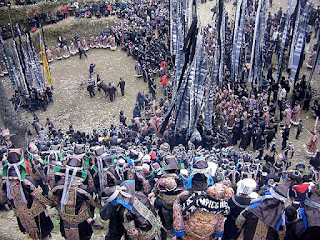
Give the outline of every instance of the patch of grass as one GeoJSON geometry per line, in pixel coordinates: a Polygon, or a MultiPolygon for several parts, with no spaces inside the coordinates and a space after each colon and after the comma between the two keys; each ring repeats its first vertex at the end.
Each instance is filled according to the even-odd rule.
{"type": "MultiPolygon", "coordinates": [[[[27,18],[26,15],[26,10],[30,11],[29,12],[29,16],[32,17],[34,16],[34,12],[38,9],[39,13],[45,13],[49,12],[49,11],[55,15],[58,10],[61,10],[61,6],[64,4],[67,4],[75,1],[71,0],[58,0],[60,1],[52,2],[40,2],[36,4],[38,5],[33,5],[17,6],[13,5],[10,10],[11,20],[13,24],[18,23],[22,25],[23,25],[27,18]]],[[[8,21],[9,23],[8,7],[1,7],[0,10],[0,26],[7,25],[8,21]]],[[[78,0],[80,8],[81,6],[82,8],[84,0],[78,0]]],[[[101,2],[98,0],[92,0],[89,2],[101,2]]]]}
{"type": "MultiPolygon", "coordinates": [[[[113,17],[104,18],[98,19],[95,18],[91,19],[81,18],[80,20],[76,20],[75,21],[73,17],[69,17],[69,18],[56,24],[48,25],[43,28],[45,41],[47,46],[54,52],[57,41],[59,34],[67,39],[68,43],[72,40],[76,32],[82,40],[82,37],[86,37],[87,43],[91,34],[97,34],[107,26],[105,25],[114,25],[115,23],[113,17]]],[[[39,51],[39,30],[32,34],[32,40],[36,49],[39,51]]]]}
{"type": "MultiPolygon", "coordinates": [[[[57,10],[60,10],[63,4],[67,4],[72,1],[70,0],[60,0],[62,1],[52,2],[41,2],[36,5],[14,6],[11,7],[10,13],[12,24],[18,23],[23,25],[27,18],[26,15],[26,10],[30,11],[29,12],[29,17],[33,17],[35,11],[38,9],[40,13],[51,11],[52,13],[56,13],[57,10]]],[[[7,7],[3,7],[1,8],[0,9],[0,26],[6,25],[9,21],[9,8],[7,7]]]]}

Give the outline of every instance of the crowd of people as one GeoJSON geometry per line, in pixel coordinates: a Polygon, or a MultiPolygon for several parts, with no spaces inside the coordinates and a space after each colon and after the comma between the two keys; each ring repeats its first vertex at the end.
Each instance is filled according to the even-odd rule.
{"type": "MultiPolygon", "coordinates": [[[[90,18],[94,17],[98,18],[112,16],[116,16],[120,18],[123,16],[122,10],[124,10],[127,6],[125,2],[121,1],[113,1],[89,2],[85,2],[79,3],[78,1],[74,1],[67,4],[63,4],[60,9],[55,12],[50,11],[44,12],[46,11],[40,12],[40,7],[36,7],[35,11],[31,11],[27,6],[25,14],[26,14],[26,19],[23,23],[28,30],[34,32],[39,28],[48,25],[57,23],[69,17],[73,17],[75,20],[79,20],[81,18],[90,18]]],[[[10,24],[1,26],[1,34],[4,40],[8,39],[12,37],[12,33],[10,28],[10,24]]],[[[18,1],[15,5],[35,4],[36,6],[37,2],[35,1],[31,1],[28,3],[18,1]]]]}
{"type": "MultiPolygon", "coordinates": [[[[48,119],[44,127],[35,115],[33,124],[37,133],[25,149],[14,146],[8,129],[2,130],[3,173],[0,191],[1,208],[5,210],[12,209],[17,217],[20,230],[33,238],[49,239],[54,226],[47,212],[48,207],[56,207],[59,214],[61,235],[67,239],[90,239],[93,233],[92,226],[97,227],[96,213],[98,208],[102,220],[110,220],[105,239],[121,239],[124,235],[129,239],[242,239],[246,240],[257,239],[317,239],[320,229],[320,205],[319,182],[320,153],[316,147],[320,138],[316,122],[310,133],[310,141],[306,142],[307,155],[311,157],[310,161],[293,162],[295,148],[291,138],[299,139],[302,129],[301,112],[308,113],[310,107],[319,116],[319,102],[311,104],[312,92],[305,75],[296,79],[294,85],[290,87],[289,76],[283,76],[278,83],[275,78],[274,54],[279,55],[279,43],[285,17],[281,9],[274,16],[269,15],[267,22],[264,61],[265,76],[248,87],[246,83],[253,31],[253,15],[246,20],[244,37],[247,46],[242,56],[243,70],[239,82],[231,82],[231,50],[226,52],[225,80],[222,86],[216,88],[214,100],[215,111],[212,130],[204,127],[204,117],[200,116],[197,126],[198,135],[187,138],[187,129],[176,127],[171,117],[166,128],[162,129],[163,118],[169,107],[173,92],[170,77],[174,75],[173,59],[170,55],[166,42],[168,31],[168,9],[129,2],[121,12],[126,26],[120,25],[108,28],[90,41],[90,47],[102,47],[112,43],[121,48],[136,60],[135,68],[137,77],[142,77],[149,87],[149,94],[138,93],[132,117],[125,116],[120,110],[118,125],[93,130],[89,133],[77,131],[70,125],[68,131],[55,130],[54,123],[48,119]],[[160,78],[164,97],[156,102],[155,79],[160,78]],[[103,42],[110,37],[110,42],[103,42]]],[[[114,100],[117,85],[103,84],[97,73],[97,82],[90,80],[89,86],[97,85],[109,94],[110,102],[114,100]]],[[[209,56],[213,56],[216,34],[210,25],[206,30],[206,50],[209,56]]],[[[311,11],[309,34],[318,34],[316,24],[319,19],[319,12],[311,11]]],[[[226,46],[232,44],[232,20],[226,20],[226,46]]],[[[74,41],[81,54],[85,45],[78,36],[74,41]]],[[[120,79],[118,86],[125,95],[124,80],[120,79]]],[[[95,74],[93,62],[89,68],[90,77],[95,74]]],[[[67,45],[63,38],[59,38],[58,47],[67,45]]],[[[92,91],[88,89],[92,98],[92,91]]]]}
{"type": "MultiPolygon", "coordinates": [[[[320,153],[311,159],[309,165],[301,162],[291,167],[291,160],[294,155],[294,147],[290,143],[283,152],[279,152],[274,138],[269,144],[266,161],[261,161],[255,153],[238,148],[234,148],[231,143],[237,140],[233,137],[224,146],[220,142],[212,146],[215,141],[208,133],[204,133],[202,142],[184,142],[183,136],[171,139],[158,134],[160,119],[164,106],[154,111],[150,110],[150,121],[136,116],[128,126],[122,112],[119,116],[122,124],[86,133],[77,131],[70,124],[68,132],[56,131],[53,122],[48,119],[44,127],[36,117],[34,124],[38,134],[28,145],[27,149],[16,148],[11,140],[11,134],[7,128],[2,131],[3,174],[0,195],[2,211],[12,209],[17,217],[20,230],[33,238],[49,239],[53,224],[45,208],[55,206],[60,216],[60,229],[62,236],[68,239],[90,239],[93,233],[92,227],[100,229],[104,227],[95,217],[95,209],[99,209],[101,218],[110,222],[104,239],[120,239],[124,234],[130,239],[140,238],[157,239],[177,238],[196,239],[236,239],[239,235],[245,239],[254,239],[254,235],[261,234],[259,239],[278,239],[281,234],[287,239],[315,239],[319,230],[318,205],[320,201],[318,194],[318,172],[320,164],[320,153]]],[[[258,138],[250,148],[254,149],[258,138]]]]}

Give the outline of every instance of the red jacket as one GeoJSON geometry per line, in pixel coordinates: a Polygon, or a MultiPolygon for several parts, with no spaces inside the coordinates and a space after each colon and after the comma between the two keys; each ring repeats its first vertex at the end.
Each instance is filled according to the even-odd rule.
{"type": "Polygon", "coordinates": [[[165,75],[163,75],[161,79],[161,84],[162,86],[167,84],[167,76],[165,75]]]}
{"type": "Polygon", "coordinates": [[[61,8],[62,13],[64,14],[68,12],[66,4],[65,6],[64,4],[61,8]]]}

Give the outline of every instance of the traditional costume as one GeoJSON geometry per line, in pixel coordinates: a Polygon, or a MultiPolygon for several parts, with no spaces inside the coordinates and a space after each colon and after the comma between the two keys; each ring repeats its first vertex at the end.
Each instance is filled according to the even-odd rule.
{"type": "Polygon", "coordinates": [[[165,157],[166,165],[164,169],[165,171],[164,175],[156,182],[154,190],[156,197],[155,203],[154,204],[155,208],[159,209],[159,214],[163,225],[166,230],[173,230],[172,221],[173,223],[173,205],[175,201],[177,195],[181,193],[184,188],[184,183],[182,179],[175,173],[180,169],[174,155],[169,155],[165,157]]]}
{"type": "Polygon", "coordinates": [[[315,129],[313,132],[312,130],[312,136],[309,143],[306,144],[307,151],[307,155],[310,156],[314,156],[316,154],[317,150],[317,145],[319,141],[319,135],[315,129]]]}
{"type": "Polygon", "coordinates": [[[78,53],[78,49],[76,49],[75,45],[72,40],[70,43],[70,51],[71,55],[74,55],[78,53]]]}
{"type": "Polygon", "coordinates": [[[8,70],[6,65],[4,61],[1,61],[0,63],[0,67],[2,71],[2,72],[4,75],[8,74],[8,70]]]}
{"type": "Polygon", "coordinates": [[[61,60],[62,58],[61,49],[58,45],[56,48],[56,58],[57,60],[61,60]]]}
{"type": "Polygon", "coordinates": [[[113,52],[114,51],[117,49],[116,40],[115,42],[115,37],[113,35],[109,35],[111,36],[110,41],[110,48],[113,52]]]}
{"type": "Polygon", "coordinates": [[[46,50],[46,54],[48,63],[52,62],[53,60],[52,52],[48,47],[46,50]]]}
{"type": "Polygon", "coordinates": [[[91,238],[93,232],[90,223],[94,214],[94,208],[100,208],[100,205],[96,201],[92,192],[88,188],[87,174],[81,166],[81,162],[76,156],[67,156],[67,165],[64,167],[56,167],[55,171],[55,175],[57,179],[55,186],[51,191],[51,199],[58,203],[57,208],[60,218],[60,231],[63,237],[68,240],[87,240],[91,238]]]}
{"type": "Polygon", "coordinates": [[[316,61],[317,51],[313,51],[310,55],[308,60],[306,64],[307,67],[311,69],[312,69],[315,62],[316,61]]]}
{"type": "Polygon", "coordinates": [[[103,197],[106,197],[106,204],[105,208],[112,208],[112,206],[117,207],[117,211],[120,217],[123,226],[130,240],[131,239],[138,239],[151,240],[160,238],[162,224],[160,219],[157,215],[156,212],[149,201],[146,195],[141,192],[136,192],[135,189],[136,188],[134,180],[126,180],[119,185],[106,189],[102,194],[103,197]]]}
{"type": "Polygon", "coordinates": [[[39,63],[41,63],[42,65],[43,61],[43,54],[41,50],[39,53],[39,63]]]}
{"type": "Polygon", "coordinates": [[[291,123],[294,125],[298,125],[299,124],[301,109],[299,102],[298,104],[296,104],[292,111],[291,123]]]}
{"type": "Polygon", "coordinates": [[[228,229],[228,231],[225,231],[223,235],[222,240],[232,240],[237,239],[240,233],[240,231],[237,227],[235,223],[236,218],[238,217],[242,210],[246,208],[250,205],[251,199],[249,196],[252,192],[254,190],[255,190],[257,185],[255,180],[248,178],[241,180],[237,183],[237,194],[233,196],[228,200],[228,204],[230,208],[230,212],[226,220],[224,225],[224,229],[228,229]]]}
{"type": "Polygon", "coordinates": [[[90,38],[90,48],[94,48],[95,46],[95,38],[96,37],[92,36],[90,38]]]}
{"type": "Polygon", "coordinates": [[[30,166],[30,176],[32,176],[35,180],[39,186],[47,192],[49,192],[49,189],[47,184],[46,183],[46,176],[44,170],[44,162],[42,158],[38,155],[39,151],[35,143],[31,142],[32,143],[29,143],[27,154],[28,165],[30,166]]]}
{"type": "Polygon", "coordinates": [[[228,205],[227,200],[233,196],[233,189],[221,183],[217,183],[210,187],[207,187],[213,184],[213,181],[211,177],[208,173],[208,165],[203,157],[197,157],[195,160],[191,174],[187,181],[185,188],[188,190],[181,193],[177,198],[173,206],[173,224],[176,237],[183,237],[191,240],[195,239],[204,240],[208,240],[212,237],[222,237],[224,224],[224,216],[229,214],[230,209],[228,205]]]}
{"type": "Polygon", "coordinates": [[[64,53],[63,54],[64,59],[65,58],[69,58],[70,56],[69,50],[67,45],[64,45],[63,48],[64,53]]]}
{"type": "Polygon", "coordinates": [[[9,129],[4,129],[3,131],[2,129],[1,135],[3,139],[1,143],[1,145],[5,147],[6,149],[13,148],[14,148],[13,144],[10,138],[11,136],[9,129]]]}
{"type": "Polygon", "coordinates": [[[89,49],[88,45],[86,41],[85,37],[83,37],[82,46],[83,44],[83,50],[88,51],[89,49]]]}
{"type": "Polygon", "coordinates": [[[287,105],[286,108],[283,113],[283,119],[285,124],[290,124],[291,117],[292,115],[292,111],[289,105],[287,105]]]}
{"type": "Polygon", "coordinates": [[[4,162],[0,196],[1,196],[1,202],[5,203],[9,200],[12,206],[18,221],[18,224],[21,232],[29,234],[30,237],[34,239],[50,239],[50,234],[54,227],[46,209],[46,205],[51,205],[51,202],[45,197],[48,196],[48,192],[37,184],[37,181],[29,175],[29,168],[27,160],[24,157],[22,149],[9,149],[6,154],[4,162]]]}
{"type": "Polygon", "coordinates": [[[236,221],[237,228],[243,229],[238,239],[241,240],[251,240],[274,239],[278,239],[279,235],[284,234],[285,218],[284,212],[285,204],[289,201],[288,194],[289,189],[291,182],[290,180],[286,180],[283,184],[274,185],[266,192],[265,196],[252,201],[250,206],[240,213],[236,221]]]}

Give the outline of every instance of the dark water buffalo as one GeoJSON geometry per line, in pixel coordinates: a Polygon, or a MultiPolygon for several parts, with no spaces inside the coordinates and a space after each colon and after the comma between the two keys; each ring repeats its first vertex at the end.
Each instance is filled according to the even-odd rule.
{"type": "Polygon", "coordinates": [[[101,81],[97,84],[98,88],[98,90],[99,92],[101,88],[105,93],[106,95],[109,94],[109,88],[108,83],[104,82],[105,81],[101,81]]]}
{"type": "Polygon", "coordinates": [[[46,129],[45,126],[42,125],[39,121],[40,120],[34,120],[32,124],[34,127],[37,134],[39,135],[39,133],[41,129],[42,128],[46,129]]]}

